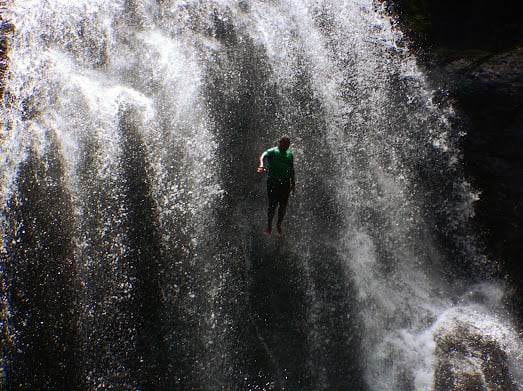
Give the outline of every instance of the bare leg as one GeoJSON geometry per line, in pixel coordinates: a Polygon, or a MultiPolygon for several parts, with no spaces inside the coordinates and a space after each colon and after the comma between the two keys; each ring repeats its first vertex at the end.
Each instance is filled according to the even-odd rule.
{"type": "Polygon", "coordinates": [[[279,200],[278,216],[277,225],[277,229],[280,236],[283,232],[282,233],[282,228],[281,226],[286,213],[286,210],[289,196],[289,192],[287,189],[282,195],[279,200]]]}
{"type": "Polygon", "coordinates": [[[270,199],[269,201],[268,212],[268,221],[266,233],[270,234],[272,231],[272,224],[278,202],[270,199]]]}
{"type": "Polygon", "coordinates": [[[278,215],[277,226],[280,227],[286,214],[287,202],[280,202],[278,210],[278,215]]]}

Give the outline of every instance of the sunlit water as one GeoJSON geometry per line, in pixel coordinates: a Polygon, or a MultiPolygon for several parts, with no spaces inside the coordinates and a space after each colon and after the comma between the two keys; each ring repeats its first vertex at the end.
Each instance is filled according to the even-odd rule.
{"type": "Polygon", "coordinates": [[[4,383],[8,389],[44,389],[333,390],[418,391],[436,388],[437,339],[465,329],[504,351],[514,391],[523,388],[521,345],[502,306],[504,288],[489,277],[496,266],[482,254],[469,222],[477,196],[462,176],[453,109],[431,88],[387,18],[371,0],[205,1],[17,0],[7,14],[17,28],[11,39],[10,70],[3,107],[1,194],[4,207],[2,260],[4,315],[4,383]],[[265,197],[262,178],[255,173],[257,157],[283,133],[290,135],[296,157],[298,189],[291,201],[284,239],[263,237],[265,197]]]}

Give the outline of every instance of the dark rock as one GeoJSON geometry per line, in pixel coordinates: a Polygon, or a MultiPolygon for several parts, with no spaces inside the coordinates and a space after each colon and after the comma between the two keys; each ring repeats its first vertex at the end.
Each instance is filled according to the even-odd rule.
{"type": "Polygon", "coordinates": [[[523,3],[516,0],[501,0],[495,3],[487,0],[464,0],[460,1],[446,0],[433,1],[427,0],[384,0],[390,11],[398,16],[403,30],[417,43],[422,42],[436,47],[459,48],[486,48],[490,50],[515,46],[523,41],[523,25],[520,20],[523,9],[523,3]]]}

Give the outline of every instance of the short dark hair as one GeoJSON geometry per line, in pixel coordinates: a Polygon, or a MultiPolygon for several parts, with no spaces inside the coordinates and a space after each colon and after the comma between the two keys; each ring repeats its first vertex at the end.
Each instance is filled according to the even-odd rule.
{"type": "Polygon", "coordinates": [[[290,144],[290,140],[289,136],[285,135],[283,136],[279,139],[279,142],[286,142],[290,144]]]}

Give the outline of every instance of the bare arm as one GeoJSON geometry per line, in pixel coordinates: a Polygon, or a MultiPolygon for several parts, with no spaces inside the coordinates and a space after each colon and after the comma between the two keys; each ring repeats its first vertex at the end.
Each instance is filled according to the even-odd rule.
{"type": "Polygon", "coordinates": [[[265,166],[266,152],[263,152],[260,157],[259,162],[259,166],[257,170],[258,173],[264,173],[266,170],[265,166]]]}

